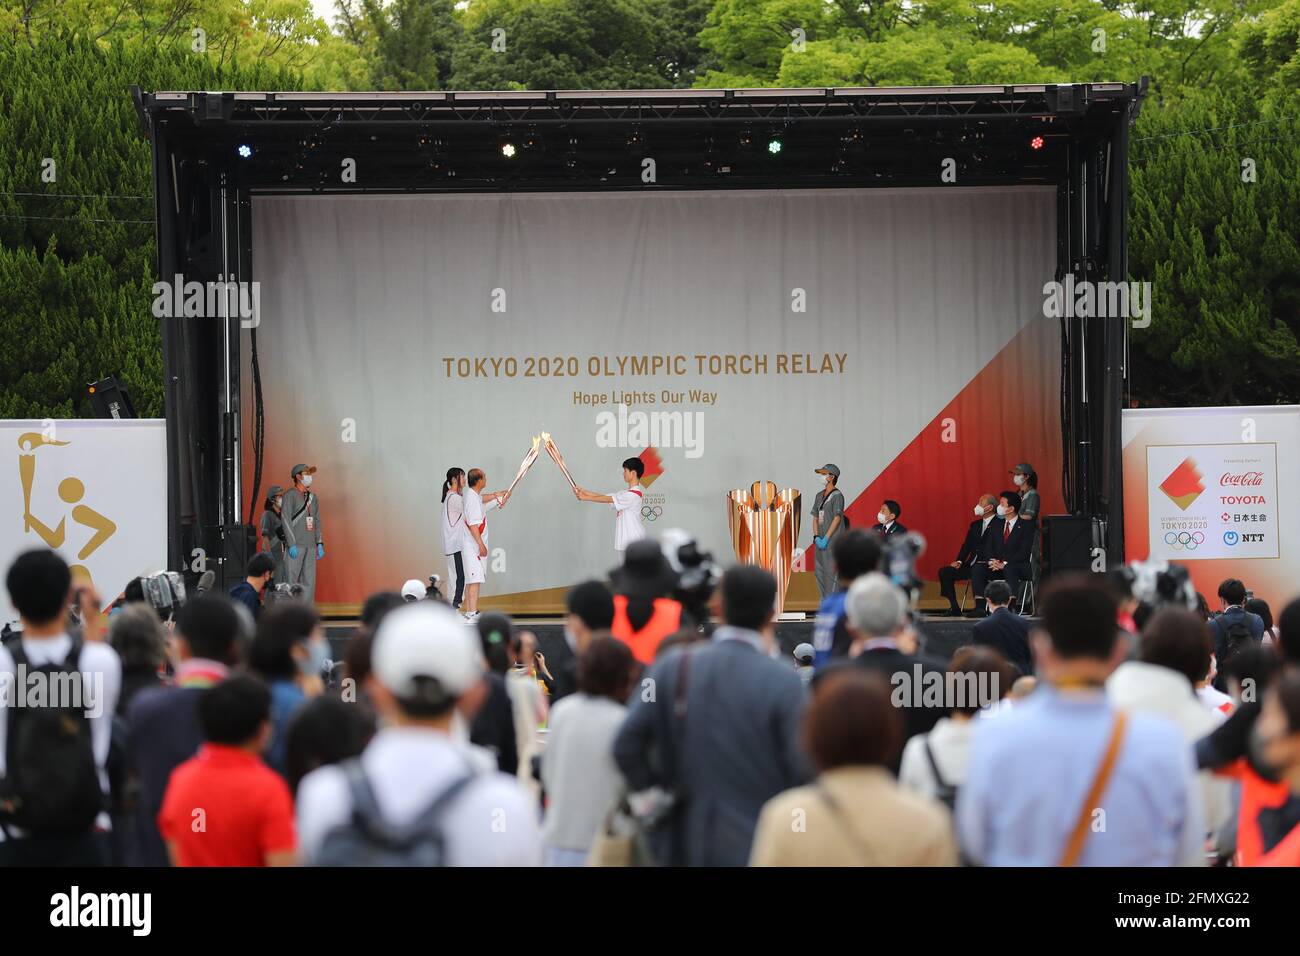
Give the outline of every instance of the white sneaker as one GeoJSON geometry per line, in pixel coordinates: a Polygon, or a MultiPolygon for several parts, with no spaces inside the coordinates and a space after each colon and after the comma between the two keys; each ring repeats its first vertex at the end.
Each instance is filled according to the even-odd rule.
{"type": "Polygon", "coordinates": [[[466,612],[461,615],[463,620],[467,623],[473,623],[477,621],[480,615],[476,610],[475,612],[466,612]]]}

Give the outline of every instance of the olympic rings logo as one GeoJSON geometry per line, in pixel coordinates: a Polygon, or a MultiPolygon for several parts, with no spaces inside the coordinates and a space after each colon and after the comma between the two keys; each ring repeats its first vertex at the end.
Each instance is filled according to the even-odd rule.
{"type": "Polygon", "coordinates": [[[661,506],[643,506],[641,510],[641,515],[645,520],[653,521],[662,516],[663,510],[661,506]]]}
{"type": "Polygon", "coordinates": [[[1201,532],[1171,532],[1165,533],[1164,540],[1165,544],[1177,551],[1186,550],[1196,550],[1204,541],[1206,536],[1201,532]]]}

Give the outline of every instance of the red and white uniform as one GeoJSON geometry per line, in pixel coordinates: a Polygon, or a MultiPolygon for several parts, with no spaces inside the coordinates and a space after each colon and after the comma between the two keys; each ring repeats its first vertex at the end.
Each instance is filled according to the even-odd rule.
{"type": "Polygon", "coordinates": [[[487,559],[479,556],[477,543],[468,528],[477,527],[485,546],[489,547],[486,512],[497,506],[496,500],[484,504],[480,495],[467,486],[463,492],[463,524],[462,559],[466,584],[480,584],[485,581],[486,565],[487,559]]]}
{"type": "Polygon", "coordinates": [[[645,538],[646,534],[642,518],[643,491],[639,487],[611,493],[612,503],[616,515],[615,528],[615,551],[623,553],[630,543],[645,538]]]}

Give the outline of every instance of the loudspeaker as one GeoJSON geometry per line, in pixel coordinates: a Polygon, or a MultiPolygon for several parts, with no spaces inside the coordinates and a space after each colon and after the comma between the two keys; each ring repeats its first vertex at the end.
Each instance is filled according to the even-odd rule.
{"type": "Polygon", "coordinates": [[[1045,517],[1043,521],[1043,537],[1044,579],[1054,573],[1070,571],[1090,571],[1092,562],[1092,519],[1081,516],[1059,515],[1045,517]]]}
{"type": "Polygon", "coordinates": [[[214,525],[205,529],[205,567],[215,571],[217,576],[216,587],[222,594],[226,592],[245,577],[248,561],[257,548],[257,528],[252,525],[233,525],[223,527],[214,525]]]}

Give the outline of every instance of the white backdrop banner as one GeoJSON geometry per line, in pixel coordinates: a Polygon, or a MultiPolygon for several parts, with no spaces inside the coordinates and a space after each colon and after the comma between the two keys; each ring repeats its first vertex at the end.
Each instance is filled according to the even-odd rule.
{"type": "MultiPolygon", "coordinates": [[[[245,481],[252,481],[251,335],[255,330],[264,396],[266,451],[261,487],[288,484],[293,464],[315,464],[326,558],[317,566],[318,601],[359,602],[370,592],[445,569],[439,530],[440,487],[448,467],[485,468],[489,492],[507,487],[535,434],[550,432],[578,483],[601,494],[621,489],[622,460],[638,454],[648,465],[642,514],[649,533],[682,526],[729,564],[726,492],[761,479],[803,491],[806,545],[818,466],[837,463],[855,523],[872,523],[880,501],[855,500],[911,448],[910,468],[870,492],[904,502],[903,524],[924,531],[940,564],[951,560],[979,493],[1000,491],[1013,464],[1030,460],[1057,487],[1059,329],[1044,312],[1044,287],[1056,270],[1056,193],[1051,187],[861,189],[254,198],[252,278],[260,284],[260,325],[245,331],[245,481]]],[[[558,469],[543,455],[502,513],[491,513],[487,596],[534,594],[605,574],[616,561],[613,509],[578,503],[558,469]]]]}
{"type": "MultiPolygon", "coordinates": [[[[166,568],[166,436],[164,420],[47,420],[0,420],[0,521],[0,567],[7,569],[19,552],[49,546],[90,577],[106,608],[133,577],[166,568]]],[[[6,589],[1,602],[5,622],[17,618],[6,589]]]]}

